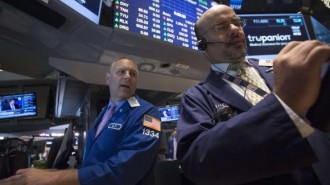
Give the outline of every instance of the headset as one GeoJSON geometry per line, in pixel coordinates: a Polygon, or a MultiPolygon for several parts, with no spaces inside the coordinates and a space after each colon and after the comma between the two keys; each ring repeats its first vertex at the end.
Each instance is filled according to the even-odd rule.
{"type": "Polygon", "coordinates": [[[198,40],[197,42],[197,46],[199,50],[204,51],[206,50],[208,44],[218,44],[216,43],[226,44],[230,45],[231,43],[222,42],[218,41],[214,42],[215,41],[207,41],[204,37],[200,37],[199,32],[198,34],[198,29],[196,25],[196,23],[194,27],[195,33],[195,34],[198,40]]]}
{"type": "Polygon", "coordinates": [[[201,38],[201,39],[197,41],[197,45],[199,50],[204,51],[206,50],[208,44],[216,44],[218,43],[230,45],[231,43],[216,41],[217,42],[212,41],[208,41],[204,38],[201,38]]]}

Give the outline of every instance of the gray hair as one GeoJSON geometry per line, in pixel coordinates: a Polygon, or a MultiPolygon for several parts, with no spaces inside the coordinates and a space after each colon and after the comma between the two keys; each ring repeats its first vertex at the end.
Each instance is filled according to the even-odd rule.
{"type": "Polygon", "coordinates": [[[121,56],[116,58],[112,61],[112,62],[108,72],[110,74],[112,70],[115,63],[120,60],[125,59],[132,61],[137,67],[137,65],[135,61],[132,57],[125,56],[121,56]]]}

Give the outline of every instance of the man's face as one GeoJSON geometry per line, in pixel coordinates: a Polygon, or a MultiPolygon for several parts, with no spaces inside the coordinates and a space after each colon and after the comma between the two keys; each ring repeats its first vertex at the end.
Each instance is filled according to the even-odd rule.
{"type": "Polygon", "coordinates": [[[205,41],[218,42],[223,42],[228,44],[219,43],[215,44],[208,44],[206,51],[209,56],[215,61],[232,62],[236,62],[240,61],[245,58],[247,50],[245,35],[242,26],[242,22],[233,10],[230,7],[223,5],[213,7],[206,12],[201,18],[199,22],[200,24],[199,29],[200,27],[199,33],[201,33],[201,36],[207,40],[205,41]]]}
{"type": "Polygon", "coordinates": [[[132,61],[128,59],[121,59],[117,61],[115,61],[115,62],[112,66],[110,73],[107,73],[107,77],[106,77],[109,88],[110,89],[111,99],[114,102],[127,99],[134,95],[136,89],[137,81],[137,74],[138,72],[136,64],[132,61]]]}

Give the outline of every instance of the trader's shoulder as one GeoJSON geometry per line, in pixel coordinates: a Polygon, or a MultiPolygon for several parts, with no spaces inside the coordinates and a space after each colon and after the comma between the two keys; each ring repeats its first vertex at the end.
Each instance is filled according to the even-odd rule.
{"type": "Polygon", "coordinates": [[[140,109],[141,108],[156,107],[155,106],[146,100],[143,99],[138,96],[135,96],[135,97],[140,105],[140,109]]]}
{"type": "Polygon", "coordinates": [[[206,83],[204,80],[194,85],[189,88],[183,93],[183,97],[186,96],[193,96],[191,97],[197,96],[202,93],[202,94],[204,94],[203,92],[206,90],[204,86],[205,82],[206,83]]]}
{"type": "Polygon", "coordinates": [[[143,99],[136,95],[135,94],[135,98],[138,106],[130,106],[134,109],[132,110],[135,111],[142,113],[140,112],[144,113],[149,112],[151,111],[152,112],[158,112],[157,106],[156,108],[152,103],[151,103],[143,99]]]}

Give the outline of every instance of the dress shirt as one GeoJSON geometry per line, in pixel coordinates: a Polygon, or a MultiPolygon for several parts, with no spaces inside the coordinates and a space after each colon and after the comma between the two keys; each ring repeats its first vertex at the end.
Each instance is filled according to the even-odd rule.
{"type": "MultiPolygon", "coordinates": [[[[115,102],[116,106],[115,112],[127,101],[125,100],[121,100],[123,101],[119,101],[115,102]]],[[[110,99],[107,106],[107,108],[110,108],[111,106],[114,102],[113,103],[110,99]]]]}

